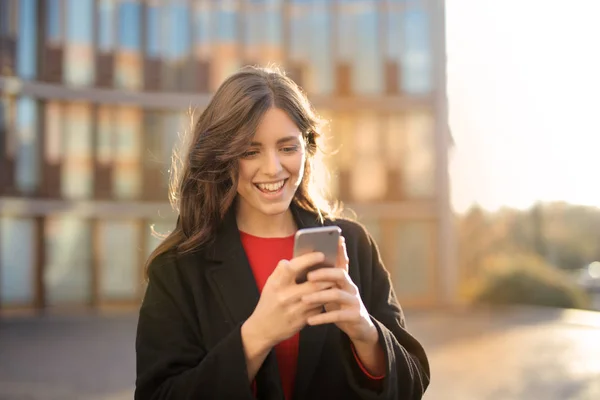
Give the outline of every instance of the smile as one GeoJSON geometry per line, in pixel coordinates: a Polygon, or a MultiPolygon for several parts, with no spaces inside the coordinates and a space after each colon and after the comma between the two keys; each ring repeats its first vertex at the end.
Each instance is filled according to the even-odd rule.
{"type": "Polygon", "coordinates": [[[261,192],[268,193],[275,193],[281,190],[285,184],[287,180],[288,179],[284,179],[276,182],[266,183],[256,183],[255,185],[261,192]]]}

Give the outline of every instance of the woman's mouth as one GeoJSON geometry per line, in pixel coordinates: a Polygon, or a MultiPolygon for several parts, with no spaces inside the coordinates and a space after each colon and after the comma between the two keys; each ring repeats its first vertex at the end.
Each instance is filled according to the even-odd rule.
{"type": "Polygon", "coordinates": [[[274,182],[264,183],[256,183],[255,186],[260,191],[266,194],[275,194],[281,191],[286,183],[287,179],[282,179],[282,180],[274,182]]]}

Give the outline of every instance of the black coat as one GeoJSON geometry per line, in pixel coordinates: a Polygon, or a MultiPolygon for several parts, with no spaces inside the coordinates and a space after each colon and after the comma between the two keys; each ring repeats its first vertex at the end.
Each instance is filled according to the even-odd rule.
{"type": "MultiPolygon", "coordinates": [[[[252,313],[259,299],[259,293],[241,242],[232,210],[226,217],[213,244],[189,255],[179,256],[167,253],[153,261],[149,267],[149,281],[139,314],[136,345],[137,359],[136,400],[235,399],[255,399],[248,379],[241,337],[241,325],[252,313]]],[[[376,245],[361,225],[345,219],[337,219],[333,222],[326,220],[325,225],[338,224],[346,240],[350,276],[359,289],[362,300],[376,326],[387,364],[386,375],[376,389],[359,368],[353,355],[348,337],[334,325],[307,326],[300,331],[299,355],[294,395],[295,400],[344,399],[421,399],[429,383],[429,364],[422,346],[404,328],[404,317],[393,290],[388,273],[384,268],[376,245]]],[[[275,354],[272,350],[256,375],[257,399],[284,400],[275,354]]],[[[294,217],[300,228],[320,226],[317,216],[292,205],[294,217]]]]}

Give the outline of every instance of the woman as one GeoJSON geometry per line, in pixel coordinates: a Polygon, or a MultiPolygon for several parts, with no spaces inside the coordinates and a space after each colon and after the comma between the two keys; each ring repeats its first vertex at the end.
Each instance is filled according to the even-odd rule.
{"type": "Polygon", "coordinates": [[[160,244],[147,261],[148,287],[140,310],[136,343],[137,357],[136,399],[287,399],[420,399],[429,383],[429,363],[422,347],[404,328],[404,319],[375,243],[360,224],[335,217],[315,192],[317,168],[319,121],[297,84],[277,71],[248,66],[224,81],[197,122],[176,189],[179,217],[174,231],[160,244]],[[310,273],[306,282],[297,284],[295,278],[300,272],[323,261],[322,253],[312,253],[292,259],[293,239],[297,229],[334,224],[342,229],[336,268],[321,268],[310,273]]]}

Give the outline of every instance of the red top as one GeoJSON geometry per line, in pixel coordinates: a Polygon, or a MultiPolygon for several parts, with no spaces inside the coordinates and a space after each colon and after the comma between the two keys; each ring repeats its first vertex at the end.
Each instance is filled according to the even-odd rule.
{"type": "MultiPolygon", "coordinates": [[[[241,240],[260,293],[262,293],[263,288],[268,278],[274,270],[280,260],[284,259],[289,260],[293,257],[294,236],[279,238],[267,238],[257,237],[244,232],[240,232],[241,240]]],[[[275,346],[275,350],[282,384],[286,399],[291,399],[293,391],[296,373],[299,344],[299,332],[288,339],[281,342],[275,346]]],[[[383,378],[370,375],[360,361],[355,352],[353,353],[361,370],[371,379],[378,380],[383,378]]]]}

